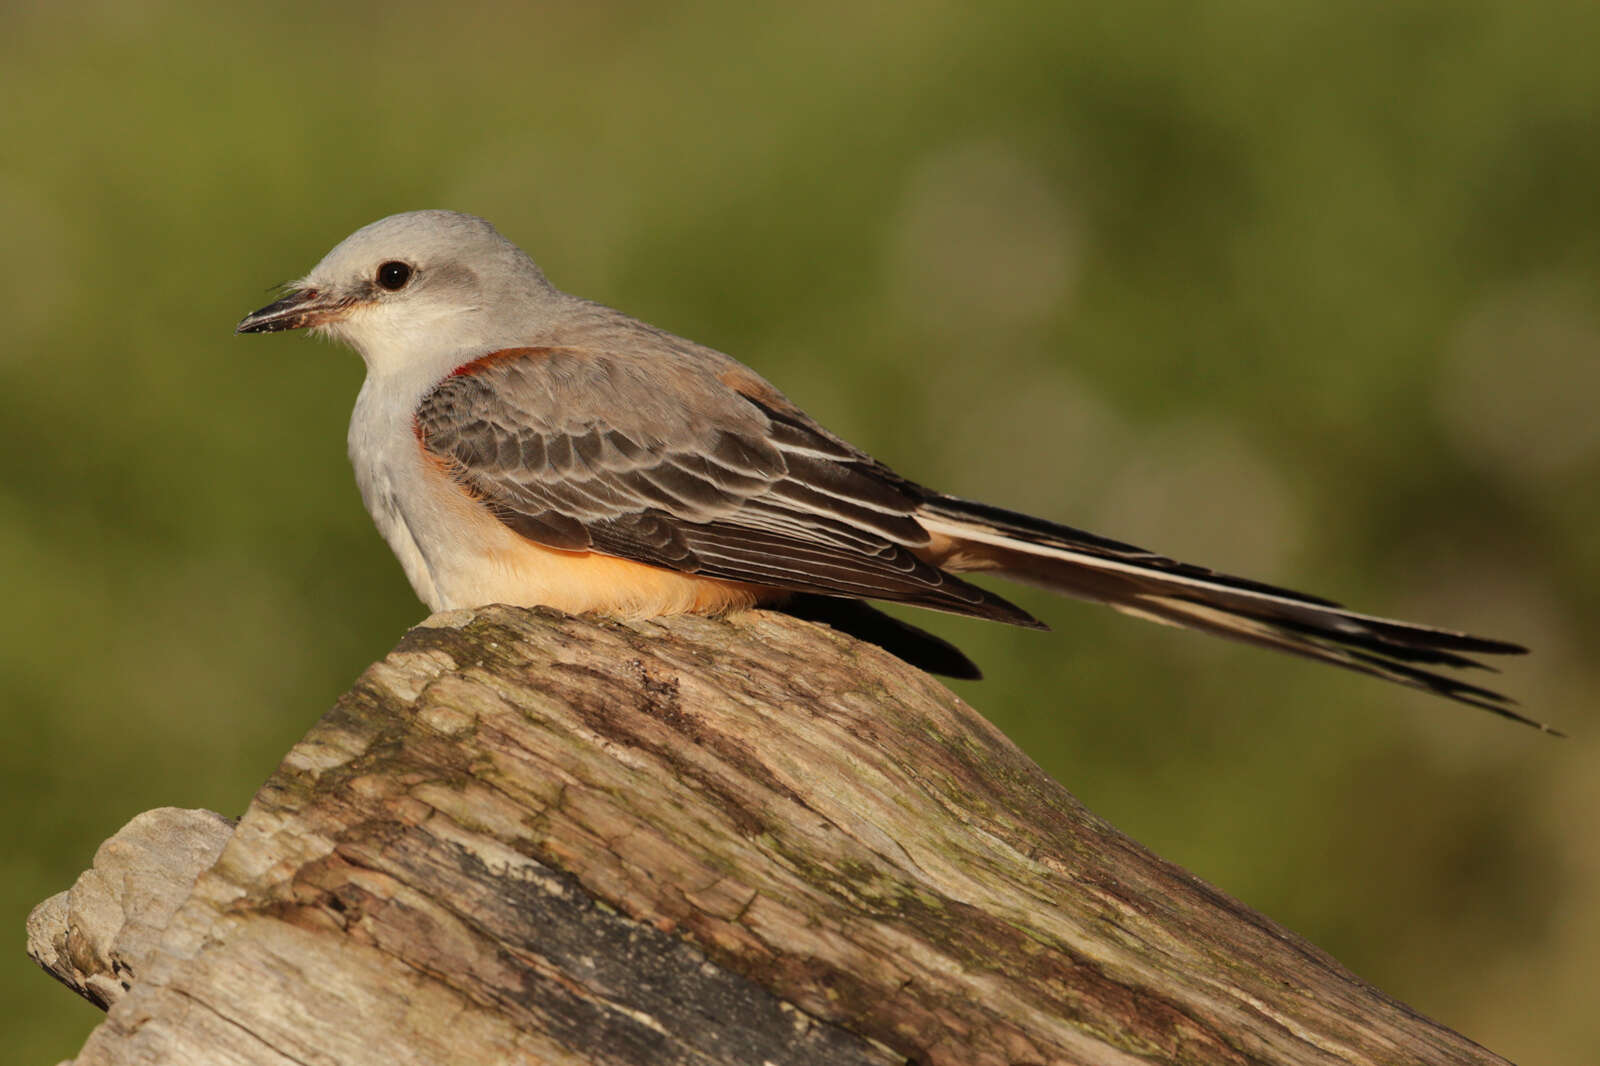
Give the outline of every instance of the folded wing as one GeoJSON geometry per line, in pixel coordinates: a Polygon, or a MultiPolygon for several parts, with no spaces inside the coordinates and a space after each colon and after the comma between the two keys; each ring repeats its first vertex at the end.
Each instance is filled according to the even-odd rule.
{"type": "Polygon", "coordinates": [[[912,515],[921,503],[915,488],[801,418],[787,418],[719,381],[685,371],[665,381],[673,366],[652,367],[583,349],[541,348],[499,353],[476,361],[441,382],[421,403],[414,418],[418,438],[462,486],[510,528],[535,542],[564,550],[593,551],[683,572],[804,593],[889,600],[1036,627],[1041,625],[1019,608],[924,561],[915,552],[931,538],[912,515]]]}
{"type": "Polygon", "coordinates": [[[646,360],[618,358],[603,349],[537,348],[495,353],[461,368],[426,396],[415,414],[418,439],[460,485],[516,533],[551,548],[597,552],[668,569],[815,596],[889,600],[1042,629],[1027,612],[951,573],[976,569],[1108,605],[1122,612],[1279,650],[1408,685],[1547,729],[1514,710],[1512,700],[1436,671],[1440,668],[1484,668],[1475,656],[1520,653],[1516,645],[1350,611],[1327,600],[1219,573],[1042,519],[931,492],[906,480],[818,426],[758,378],[715,353],[668,348],[646,360]]]}

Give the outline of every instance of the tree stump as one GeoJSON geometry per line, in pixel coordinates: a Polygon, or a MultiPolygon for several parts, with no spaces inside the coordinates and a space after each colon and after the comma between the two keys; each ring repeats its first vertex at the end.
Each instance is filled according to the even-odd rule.
{"type": "Polygon", "coordinates": [[[78,887],[41,905],[30,922],[30,952],[50,971],[110,1010],[75,1061],[78,1066],[167,1063],[294,1064],[1003,1064],[1424,1064],[1504,1062],[1357,979],[1318,949],[1142,848],[1090,813],[972,709],[933,680],[879,650],[814,624],[767,612],[629,624],[491,606],[439,615],[410,632],[292,750],[235,827],[206,812],[151,812],[106,845],[78,887]]]}

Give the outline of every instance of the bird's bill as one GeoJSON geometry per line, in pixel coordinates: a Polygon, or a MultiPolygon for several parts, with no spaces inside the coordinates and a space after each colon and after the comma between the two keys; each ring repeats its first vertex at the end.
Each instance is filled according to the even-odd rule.
{"type": "Polygon", "coordinates": [[[295,289],[281,298],[253,312],[240,321],[236,328],[238,334],[274,332],[317,326],[341,316],[348,304],[314,288],[295,289]]]}

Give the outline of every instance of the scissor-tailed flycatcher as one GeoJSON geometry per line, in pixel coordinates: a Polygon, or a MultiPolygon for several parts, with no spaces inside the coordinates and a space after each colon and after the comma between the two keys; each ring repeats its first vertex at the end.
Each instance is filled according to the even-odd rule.
{"type": "Polygon", "coordinates": [[[853,616],[909,660],[961,676],[977,675],[970,662],[943,641],[858,604],[865,599],[895,601],[1041,629],[1029,613],[954,574],[984,571],[1109,605],[1119,611],[1305,656],[1422,689],[1535,725],[1497,693],[1442,675],[1433,668],[1479,666],[1468,655],[1521,653],[1513,644],[1351,612],[1328,601],[1183,563],[1097,535],[923,488],[828,432],[737,360],[554,288],[531,259],[482,219],[452,212],[423,211],[391,216],[353,233],[280,299],[243,319],[240,334],[308,327],[349,343],[368,364],[349,430],[349,450],[363,499],[421,599],[434,610],[499,602],[634,618],[797,602],[827,621],[853,616]]]}

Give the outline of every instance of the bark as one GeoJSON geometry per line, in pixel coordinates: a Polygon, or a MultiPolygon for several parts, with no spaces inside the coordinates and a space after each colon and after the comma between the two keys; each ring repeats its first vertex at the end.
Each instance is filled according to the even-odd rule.
{"type": "Polygon", "coordinates": [[[1079,804],[973,710],[930,678],[875,649],[813,624],[765,612],[627,624],[495,607],[439,616],[408,634],[291,752],[234,829],[201,812],[154,812],[106,847],[72,893],[44,903],[30,922],[31,950],[43,966],[111,1009],[76,1060],[78,1066],[142,1063],[697,1063],[1443,1064],[1504,1061],[1366,985],[1316,948],[1130,841],[1079,804]],[[188,841],[158,854],[168,823],[188,841]],[[143,850],[162,877],[130,873],[143,850]]]}

